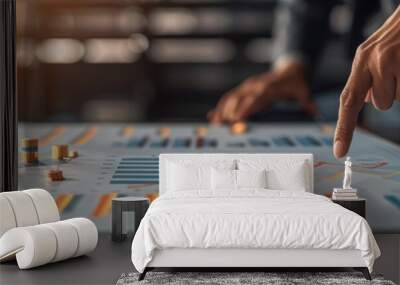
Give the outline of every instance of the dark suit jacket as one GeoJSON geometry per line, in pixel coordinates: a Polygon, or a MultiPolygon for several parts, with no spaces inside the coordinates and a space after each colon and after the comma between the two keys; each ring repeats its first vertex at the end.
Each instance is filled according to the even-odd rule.
{"type": "MultiPolygon", "coordinates": [[[[274,34],[275,33],[277,57],[289,56],[298,58],[304,61],[312,70],[319,55],[326,41],[330,37],[329,24],[329,16],[332,9],[335,4],[345,2],[334,0],[280,0],[277,15],[274,34]]],[[[400,2],[400,0],[347,0],[348,5],[350,5],[353,13],[351,28],[347,37],[346,45],[347,45],[348,54],[352,56],[357,47],[364,39],[362,35],[362,31],[366,22],[372,15],[378,11],[383,11],[388,14],[394,10],[400,2]]]]}

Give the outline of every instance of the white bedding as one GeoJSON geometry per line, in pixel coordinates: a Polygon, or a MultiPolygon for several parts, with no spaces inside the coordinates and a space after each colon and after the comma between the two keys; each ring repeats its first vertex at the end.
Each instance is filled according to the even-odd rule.
{"type": "Polygon", "coordinates": [[[292,191],[274,191],[249,189],[245,191],[234,191],[221,197],[209,196],[198,196],[197,192],[186,191],[182,193],[166,193],[154,201],[141,222],[132,244],[132,261],[137,270],[141,273],[152,258],[155,249],[175,248],[253,248],[324,249],[359,249],[367,267],[372,271],[374,260],[381,254],[367,222],[360,216],[333,203],[327,198],[306,192],[292,191]]]}

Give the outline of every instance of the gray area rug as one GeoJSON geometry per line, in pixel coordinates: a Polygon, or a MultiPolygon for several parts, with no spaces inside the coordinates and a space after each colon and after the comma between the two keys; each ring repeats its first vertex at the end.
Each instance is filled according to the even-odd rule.
{"type": "Polygon", "coordinates": [[[148,272],[144,280],[138,281],[139,273],[130,273],[122,274],[117,283],[117,285],[155,284],[159,285],[168,284],[176,285],[191,284],[211,284],[216,285],[220,284],[224,285],[241,284],[265,284],[270,285],[282,284],[286,285],[309,284],[326,284],[331,285],[364,284],[395,285],[392,281],[384,280],[382,276],[372,274],[373,280],[371,281],[366,280],[361,273],[357,272],[148,272]]]}

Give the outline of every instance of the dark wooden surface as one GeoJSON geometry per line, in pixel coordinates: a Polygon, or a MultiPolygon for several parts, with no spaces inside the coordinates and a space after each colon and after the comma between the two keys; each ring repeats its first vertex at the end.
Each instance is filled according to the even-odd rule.
{"type": "Polygon", "coordinates": [[[364,199],[360,199],[356,200],[331,200],[335,203],[338,204],[347,209],[352,211],[365,218],[366,216],[366,200],[364,199]]]}
{"type": "MultiPolygon", "coordinates": [[[[96,250],[86,256],[79,257],[27,270],[19,270],[15,261],[0,264],[0,285],[15,285],[30,284],[34,285],[53,284],[115,284],[122,273],[131,272],[136,272],[131,261],[131,247],[132,235],[123,242],[111,242],[111,233],[101,233],[99,236],[99,242],[96,250]]],[[[377,241],[384,255],[376,261],[375,273],[384,274],[385,278],[398,282],[398,269],[395,273],[393,268],[398,268],[398,263],[393,264],[394,258],[396,258],[395,252],[398,252],[398,247],[393,248],[383,238],[378,238],[377,241]],[[388,253],[389,250],[389,255],[385,258],[388,253]]],[[[338,271],[350,271],[354,269],[348,268],[292,268],[288,271],[329,271],[333,272],[338,271]]],[[[271,271],[278,272],[285,269],[275,268],[271,271]]],[[[189,269],[182,268],[178,271],[184,271],[189,269]]],[[[393,244],[398,240],[393,237],[393,244]]],[[[247,268],[243,271],[251,271],[251,269],[247,268]]],[[[261,269],[253,269],[257,272],[261,269]]],[[[159,270],[164,272],[164,269],[159,270]]],[[[227,269],[228,271],[233,269],[227,269]]]]}
{"type": "Polygon", "coordinates": [[[15,261],[0,264],[0,285],[15,285],[30,284],[34,285],[55,284],[115,284],[122,273],[135,271],[131,259],[131,237],[124,242],[111,242],[111,233],[100,233],[97,248],[86,256],[82,256],[50,264],[27,270],[19,270],[15,261]]]}

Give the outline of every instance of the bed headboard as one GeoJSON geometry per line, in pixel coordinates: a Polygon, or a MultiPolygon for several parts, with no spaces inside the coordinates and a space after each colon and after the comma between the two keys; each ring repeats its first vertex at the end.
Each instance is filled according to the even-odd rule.
{"type": "Polygon", "coordinates": [[[159,159],[159,194],[161,195],[166,192],[166,168],[168,160],[177,160],[204,161],[222,160],[233,159],[231,160],[240,159],[267,159],[276,160],[283,159],[304,160],[306,163],[306,179],[307,187],[306,191],[313,193],[313,154],[309,153],[304,154],[298,153],[285,153],[287,154],[270,153],[234,154],[225,154],[215,153],[189,154],[187,153],[183,154],[160,154],[159,159]]]}

